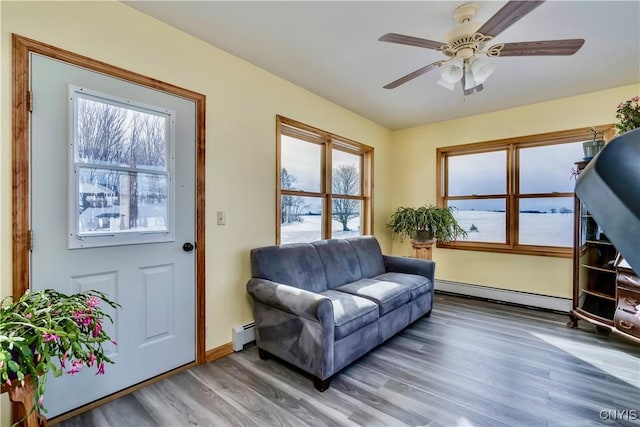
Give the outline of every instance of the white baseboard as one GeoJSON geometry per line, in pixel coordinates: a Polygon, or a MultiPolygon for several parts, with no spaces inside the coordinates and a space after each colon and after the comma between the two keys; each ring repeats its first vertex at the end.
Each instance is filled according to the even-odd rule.
{"type": "Polygon", "coordinates": [[[457,294],[482,298],[535,307],[559,311],[568,313],[572,307],[572,303],[571,299],[536,294],[490,287],[436,279],[435,282],[435,290],[457,294]]]}

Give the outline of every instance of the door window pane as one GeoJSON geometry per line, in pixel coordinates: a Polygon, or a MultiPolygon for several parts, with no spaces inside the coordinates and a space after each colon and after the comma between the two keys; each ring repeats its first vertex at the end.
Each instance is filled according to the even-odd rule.
{"type": "Polygon", "coordinates": [[[281,243],[297,243],[317,241],[322,239],[323,221],[322,199],[317,197],[306,197],[287,195],[281,195],[281,233],[280,237],[281,243]]]}
{"type": "Polygon", "coordinates": [[[506,150],[492,152],[473,154],[458,155],[448,157],[448,196],[474,195],[494,195],[506,193],[506,150]]]}
{"type": "Polygon", "coordinates": [[[479,199],[477,200],[463,200],[449,201],[448,206],[454,206],[453,214],[459,224],[469,235],[461,240],[479,242],[506,243],[506,224],[505,199],[479,199]]]}
{"type": "Polygon", "coordinates": [[[75,162],[107,166],[116,166],[156,170],[167,170],[167,147],[168,117],[159,113],[136,109],[104,101],[97,98],[84,96],[77,94],[76,115],[75,162]]]}
{"type": "Polygon", "coordinates": [[[360,179],[361,173],[360,169],[361,161],[361,156],[352,154],[339,150],[334,149],[332,152],[332,161],[333,165],[332,178],[332,193],[342,195],[361,195],[361,190],[360,179]]]}
{"type": "Polygon", "coordinates": [[[519,149],[520,167],[520,194],[533,194],[559,192],[574,192],[575,180],[571,179],[570,171],[575,165],[574,163],[582,159],[583,153],[581,141],[570,143],[519,149]]]}
{"type": "Polygon", "coordinates": [[[339,198],[334,198],[332,201],[332,238],[346,238],[361,235],[362,223],[362,201],[358,200],[339,198]]]}
{"type": "Polygon", "coordinates": [[[520,199],[519,220],[519,243],[531,245],[549,246],[572,247],[574,234],[573,198],[565,197],[556,197],[554,198],[544,198],[520,199]]]}
{"type": "Polygon", "coordinates": [[[131,231],[168,231],[168,180],[166,175],[160,175],[137,172],[139,173],[87,168],[80,168],[78,184],[79,205],[78,210],[78,234],[83,235],[101,233],[109,233],[131,231]]]}
{"type": "Polygon", "coordinates": [[[322,145],[313,143],[294,138],[286,135],[281,135],[281,188],[293,190],[313,192],[322,192],[321,180],[322,160],[322,145]]]}
{"type": "Polygon", "coordinates": [[[74,148],[68,154],[73,167],[69,173],[69,235],[68,244],[71,249],[166,241],[173,240],[173,184],[171,179],[175,113],[165,108],[148,105],[75,86],[69,86],[73,122],[69,129],[74,148]]]}

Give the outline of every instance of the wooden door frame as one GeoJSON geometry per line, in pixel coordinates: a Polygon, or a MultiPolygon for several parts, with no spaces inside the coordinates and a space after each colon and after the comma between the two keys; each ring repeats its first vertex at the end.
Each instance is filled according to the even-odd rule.
{"type": "Polygon", "coordinates": [[[196,226],[195,235],[197,244],[195,265],[196,363],[205,363],[205,118],[206,96],[201,94],[59,48],[12,33],[12,64],[13,70],[12,99],[12,174],[13,178],[12,199],[12,253],[13,261],[12,284],[13,297],[20,297],[30,288],[30,257],[31,252],[30,211],[30,139],[29,130],[31,103],[29,88],[30,78],[30,54],[35,53],[87,69],[193,101],[196,105],[196,187],[195,192],[196,226]]]}

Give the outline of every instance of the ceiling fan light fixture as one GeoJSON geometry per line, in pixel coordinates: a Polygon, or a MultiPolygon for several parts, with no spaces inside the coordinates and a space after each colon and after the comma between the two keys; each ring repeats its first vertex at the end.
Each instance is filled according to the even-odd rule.
{"type": "Polygon", "coordinates": [[[476,85],[476,81],[475,81],[473,73],[469,65],[466,65],[464,71],[464,85],[463,89],[466,90],[474,88],[476,85]]]}
{"type": "Polygon", "coordinates": [[[440,78],[436,83],[441,86],[452,91],[456,88],[455,87],[456,82],[449,82],[440,78]]]}
{"type": "Polygon", "coordinates": [[[441,75],[441,79],[449,83],[455,83],[459,81],[462,77],[464,70],[464,64],[462,59],[457,58],[451,61],[450,61],[442,67],[441,75]]]}
{"type": "Polygon", "coordinates": [[[475,56],[470,62],[470,67],[475,83],[479,84],[484,83],[487,79],[494,71],[495,67],[487,58],[475,56]]]}

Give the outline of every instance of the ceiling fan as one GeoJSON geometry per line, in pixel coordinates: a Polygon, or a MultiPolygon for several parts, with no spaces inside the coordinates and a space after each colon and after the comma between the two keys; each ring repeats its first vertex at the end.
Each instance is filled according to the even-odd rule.
{"type": "Polygon", "coordinates": [[[493,71],[494,66],[486,57],[572,55],[578,51],[584,43],[584,39],[572,39],[520,42],[495,44],[485,48],[491,40],[543,3],[545,1],[530,1],[510,0],[483,25],[472,21],[478,10],[478,5],[474,3],[465,3],[454,10],[454,17],[460,25],[448,32],[444,38],[445,42],[441,42],[393,33],[384,34],[377,40],[387,42],[438,50],[449,58],[431,63],[384,86],[385,89],[393,89],[436,68],[442,68],[438,84],[454,91],[455,84],[460,80],[465,95],[476,93],[483,89],[483,84],[493,71]]]}

